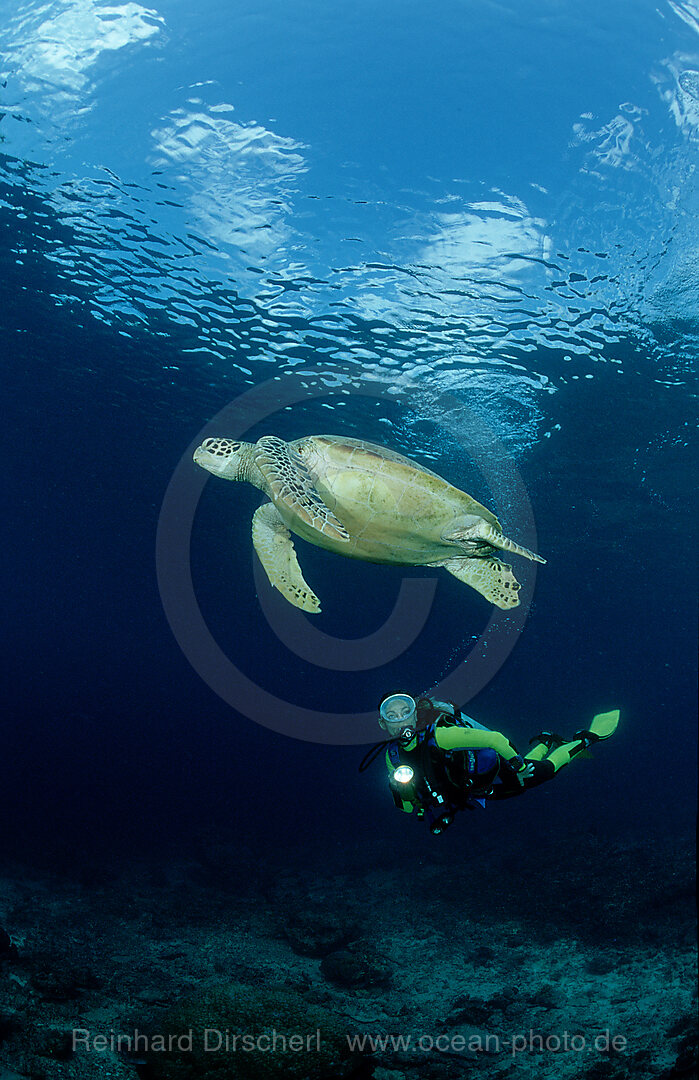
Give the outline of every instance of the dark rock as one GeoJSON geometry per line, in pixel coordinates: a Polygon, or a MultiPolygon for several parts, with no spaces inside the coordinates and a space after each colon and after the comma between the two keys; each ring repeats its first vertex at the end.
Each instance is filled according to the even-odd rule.
{"type": "Polygon", "coordinates": [[[344,1080],[358,1075],[363,1060],[356,1054],[350,1054],[346,1038],[346,1027],[331,1010],[319,1008],[291,991],[263,991],[237,985],[209,988],[181,1001],[158,1023],[156,1031],[165,1038],[183,1036],[179,1049],[158,1050],[155,1043],[147,1056],[150,1075],[155,1080],[316,1080],[344,1080]],[[270,1052],[273,1032],[278,1039],[274,1052],[270,1052]],[[303,1048],[291,1042],[293,1036],[303,1041],[303,1048]],[[246,1050],[244,1041],[246,1036],[254,1041],[246,1050]],[[255,1040],[264,1036],[267,1043],[257,1045],[255,1040]],[[217,1048],[218,1035],[211,1033],[220,1033],[223,1043],[217,1048]],[[237,1050],[232,1049],[234,1037],[238,1039],[237,1050]],[[209,1030],[208,1044],[204,1035],[209,1030]]]}
{"type": "Polygon", "coordinates": [[[12,1013],[2,1011],[0,1014],[0,1046],[4,1042],[10,1039],[21,1030],[22,1026],[16,1016],[12,1013]]]}
{"type": "Polygon", "coordinates": [[[518,1003],[517,999],[519,994],[518,988],[514,986],[507,986],[499,993],[493,995],[488,999],[486,1003],[490,1010],[499,1010],[504,1012],[518,1003]]]}
{"type": "MultiPolygon", "coordinates": [[[[52,1080],[53,1076],[53,1071],[51,1066],[45,1066],[39,1063],[38,1059],[34,1058],[29,1061],[25,1067],[29,1068],[28,1076],[28,1080],[52,1080]]],[[[14,1073],[10,1075],[9,1080],[25,1080],[24,1076],[20,1077],[19,1074],[14,1073]]]]}
{"type": "Polygon", "coordinates": [[[346,946],[358,933],[357,923],[351,917],[323,908],[310,908],[306,907],[287,914],[282,930],[293,951],[300,955],[320,958],[346,946]]]}
{"type": "Polygon", "coordinates": [[[673,1038],[697,1032],[697,1017],[695,1013],[691,1013],[680,1017],[666,1032],[666,1037],[673,1038]]]}
{"type": "Polygon", "coordinates": [[[100,980],[88,969],[74,967],[58,958],[49,958],[42,957],[31,976],[31,984],[44,1001],[55,1003],[76,1000],[87,990],[100,988],[100,980]]]}
{"type": "Polygon", "coordinates": [[[594,975],[603,976],[611,973],[616,970],[616,962],[610,958],[603,955],[598,955],[593,957],[585,965],[587,973],[594,975]]]}
{"type": "Polygon", "coordinates": [[[543,984],[529,999],[529,1003],[538,1006],[548,1008],[557,1008],[561,1002],[560,996],[552,984],[543,984]]]}
{"type": "Polygon", "coordinates": [[[584,1080],[631,1080],[629,1073],[625,1066],[607,1059],[603,1059],[594,1063],[584,1074],[584,1080]]]}
{"type": "Polygon", "coordinates": [[[332,991],[318,987],[314,987],[304,993],[304,998],[311,1003],[320,1005],[331,1004],[334,1000],[332,991]]]}
{"type": "Polygon", "coordinates": [[[659,1076],[658,1080],[695,1080],[699,1074],[699,1034],[697,1030],[696,1016],[693,1020],[693,1027],[684,1035],[679,1044],[677,1057],[673,1065],[659,1076]]]}
{"type": "Polygon", "coordinates": [[[18,952],[17,947],[13,944],[10,936],[5,929],[0,927],[0,959],[5,958],[12,959],[18,957],[18,952]]]}
{"type": "Polygon", "coordinates": [[[464,1024],[475,1026],[483,1025],[489,1021],[494,1010],[490,1003],[470,995],[461,995],[453,1003],[445,1021],[446,1027],[452,1027],[464,1024]]]}
{"type": "Polygon", "coordinates": [[[74,1055],[72,1031],[51,1028],[42,1033],[37,1052],[40,1056],[63,1062],[70,1060],[74,1055]]]}
{"type": "Polygon", "coordinates": [[[345,949],[336,951],[325,957],[321,963],[321,972],[327,980],[343,987],[362,988],[386,988],[391,984],[392,974],[389,966],[367,942],[358,942],[345,949]]]}

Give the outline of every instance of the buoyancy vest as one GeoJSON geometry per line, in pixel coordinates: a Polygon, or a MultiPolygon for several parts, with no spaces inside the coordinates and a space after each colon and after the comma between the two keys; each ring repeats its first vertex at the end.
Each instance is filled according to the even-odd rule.
{"type": "Polygon", "coordinates": [[[453,726],[486,730],[484,726],[464,715],[452,704],[421,698],[416,705],[419,729],[410,741],[395,739],[387,746],[387,757],[394,769],[407,764],[413,771],[413,779],[408,787],[401,786],[400,792],[394,789],[394,797],[406,799],[434,814],[485,805],[485,797],[490,791],[499,771],[500,762],[496,751],[490,748],[445,750],[437,744],[438,727],[453,726]]]}

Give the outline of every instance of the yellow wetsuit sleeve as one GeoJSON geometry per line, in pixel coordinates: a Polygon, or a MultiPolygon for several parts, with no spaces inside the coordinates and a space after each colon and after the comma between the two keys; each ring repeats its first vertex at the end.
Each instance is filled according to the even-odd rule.
{"type": "Polygon", "coordinates": [[[492,749],[507,761],[517,756],[517,752],[506,737],[500,733],[495,731],[462,727],[454,726],[437,727],[435,733],[437,745],[443,750],[466,749],[492,749]]]}

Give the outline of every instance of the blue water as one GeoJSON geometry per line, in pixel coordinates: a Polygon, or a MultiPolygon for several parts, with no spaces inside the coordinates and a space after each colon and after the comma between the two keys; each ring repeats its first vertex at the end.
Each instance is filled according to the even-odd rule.
{"type": "MultiPolygon", "coordinates": [[[[513,849],[553,827],[670,837],[693,823],[696,643],[696,371],[699,318],[697,139],[699,131],[699,13],[695,3],[438,0],[434,3],[159,3],[157,8],[79,0],[0,4],[3,437],[6,522],[2,545],[5,848],[28,859],[112,848],[156,851],[211,826],[275,847],[299,838],[350,845],[357,835],[436,842],[394,812],[380,772],[356,775],[361,738],[290,737],[285,707],[365,717],[386,689],[427,689],[512,635],[514,647],[459,704],[522,746],[542,727],[573,732],[600,710],[619,706],[623,720],[616,738],[540,792],[457,825],[443,842],[467,853],[474,827],[513,849]],[[506,533],[526,544],[527,521],[514,481],[527,493],[537,548],[549,561],[539,569],[516,560],[528,614],[518,625],[474,593],[443,572],[418,639],[382,663],[342,671],[343,641],[300,657],[270,624],[258,598],[248,530],[257,492],[209,479],[193,518],[190,571],[203,620],[226,658],[279,706],[223,699],[181,652],[160,598],[155,551],[159,515],[172,475],[184,476],[183,501],[201,479],[188,457],[211,417],[254,387],[262,387],[268,416],[248,415],[249,437],[326,432],[373,439],[417,458],[498,511],[506,533]]],[[[303,571],[323,602],[323,614],[291,623],[291,637],[308,624],[338,640],[378,633],[402,588],[435,573],[344,561],[298,541],[303,571]]]]}

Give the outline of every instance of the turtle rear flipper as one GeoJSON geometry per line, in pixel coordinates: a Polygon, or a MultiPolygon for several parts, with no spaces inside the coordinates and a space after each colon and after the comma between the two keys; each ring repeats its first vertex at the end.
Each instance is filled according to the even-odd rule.
{"type": "Polygon", "coordinates": [[[473,544],[479,541],[484,542],[497,549],[520,555],[530,560],[545,564],[547,560],[506,537],[490,524],[482,519],[478,519],[475,524],[459,523],[443,534],[442,539],[458,543],[473,544]]]}
{"type": "Polygon", "coordinates": [[[519,605],[519,593],[520,586],[515,577],[510,566],[493,557],[477,558],[460,557],[447,560],[441,565],[460,580],[469,585],[500,609],[509,609],[519,605]]]}
{"type": "Polygon", "coordinates": [[[269,488],[269,493],[273,500],[285,504],[293,514],[300,518],[303,522],[331,539],[348,542],[351,536],[323,501],[315,489],[313,478],[301,458],[290,449],[287,443],[274,436],[265,436],[257,442],[254,453],[254,463],[260,471],[269,488]]]}
{"type": "Polygon", "coordinates": [[[278,589],[291,604],[305,611],[316,613],[320,612],[320,602],[305,581],[298,563],[291,535],[279,513],[272,503],[266,503],[259,507],[253,516],[252,525],[252,540],[256,552],[272,586],[278,589]]]}

